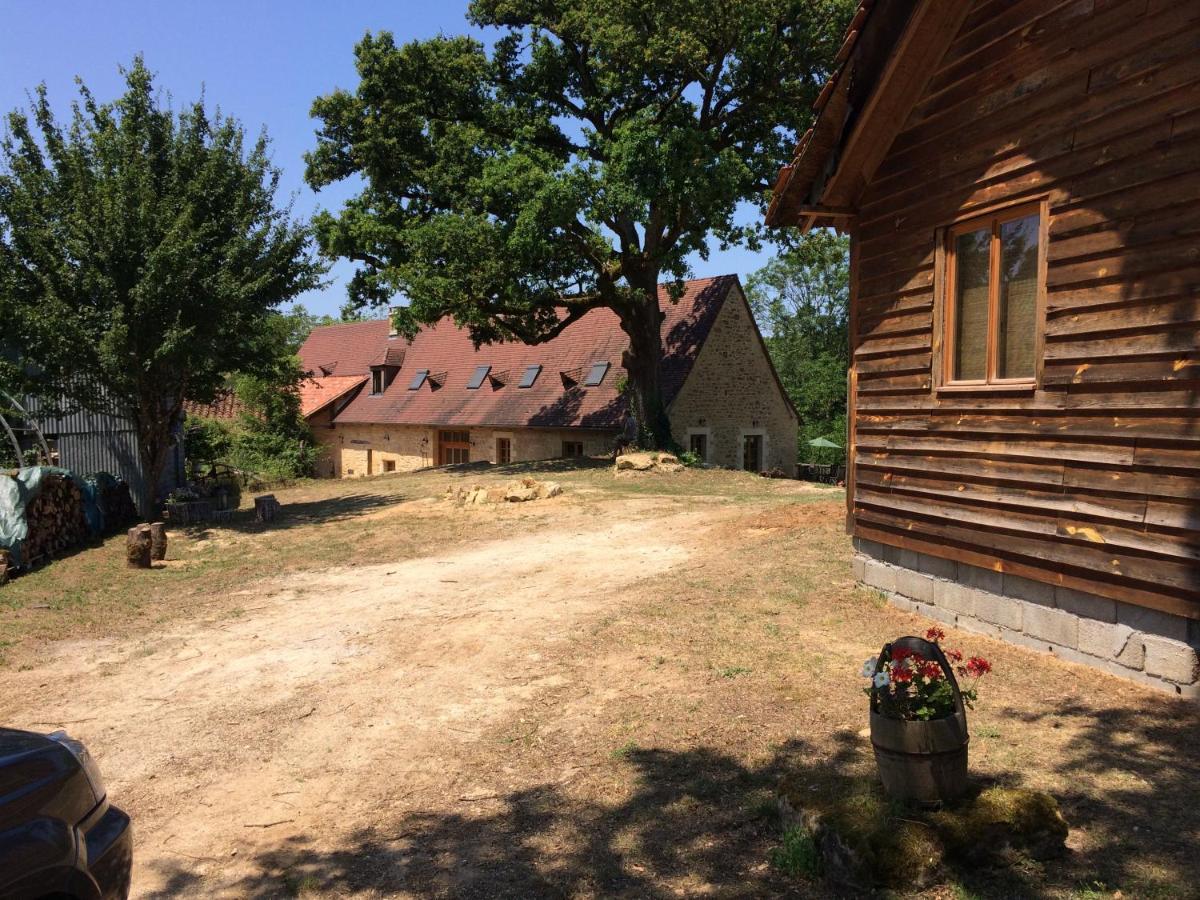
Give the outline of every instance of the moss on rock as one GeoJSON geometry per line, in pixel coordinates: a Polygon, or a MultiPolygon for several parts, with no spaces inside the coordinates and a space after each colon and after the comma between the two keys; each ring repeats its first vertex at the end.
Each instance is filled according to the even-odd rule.
{"type": "Polygon", "coordinates": [[[805,829],[821,856],[820,868],[830,885],[844,892],[865,892],[875,888],[908,889],[928,886],[947,873],[973,871],[982,866],[1011,866],[1023,858],[1046,859],[1063,853],[1068,828],[1053,797],[1042,792],[999,787],[985,788],[954,807],[931,812],[890,802],[875,779],[862,777],[814,781],[784,780],[779,793],[784,830],[805,829]]]}

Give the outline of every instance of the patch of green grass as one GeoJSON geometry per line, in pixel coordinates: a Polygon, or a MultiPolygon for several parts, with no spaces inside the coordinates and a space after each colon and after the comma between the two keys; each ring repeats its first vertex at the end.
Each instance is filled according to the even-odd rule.
{"type": "Polygon", "coordinates": [[[629,740],[624,744],[610,752],[610,756],[615,760],[624,760],[639,749],[637,744],[634,740],[629,740]]]}
{"type": "Polygon", "coordinates": [[[993,739],[1001,737],[1001,732],[996,726],[990,725],[979,725],[974,728],[974,734],[976,737],[993,739]]]}
{"type": "Polygon", "coordinates": [[[1103,882],[1097,881],[1093,881],[1074,890],[1071,895],[1072,900],[1100,900],[1111,897],[1112,893],[1103,882]]]}
{"type": "Polygon", "coordinates": [[[792,877],[800,877],[815,878],[821,874],[821,861],[820,854],[812,835],[808,830],[794,825],[784,832],[782,844],[770,853],[770,862],[777,870],[792,877]]]}
{"type": "Polygon", "coordinates": [[[742,666],[728,666],[717,669],[719,675],[724,678],[732,679],[744,675],[750,674],[752,671],[750,668],[742,666]]]}
{"type": "Polygon", "coordinates": [[[318,891],[321,886],[315,876],[309,874],[303,875],[288,874],[284,876],[284,889],[288,896],[299,898],[318,891]]]}
{"type": "Polygon", "coordinates": [[[781,629],[778,624],[772,622],[764,624],[764,629],[769,636],[778,637],[781,635],[781,629]]]}

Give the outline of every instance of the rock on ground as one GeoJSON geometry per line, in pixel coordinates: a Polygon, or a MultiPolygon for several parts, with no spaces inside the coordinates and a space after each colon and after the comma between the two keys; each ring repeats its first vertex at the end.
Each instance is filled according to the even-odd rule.
{"type": "Polygon", "coordinates": [[[616,457],[615,468],[616,473],[631,472],[666,472],[671,473],[681,471],[684,467],[673,454],[662,452],[647,452],[640,451],[622,454],[616,457]]]}

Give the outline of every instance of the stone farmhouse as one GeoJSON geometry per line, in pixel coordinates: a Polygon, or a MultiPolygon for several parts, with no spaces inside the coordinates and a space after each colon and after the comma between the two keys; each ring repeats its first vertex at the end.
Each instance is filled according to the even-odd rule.
{"type": "Polygon", "coordinates": [[[817,120],[780,176],[768,221],[774,225],[834,226],[851,234],[851,382],[848,503],[859,577],[908,609],[1184,695],[1200,696],[1200,158],[1200,3],[1165,0],[1100,0],[1068,3],[920,0],[880,0],[860,6],[839,56],[840,67],[819,97],[817,120]]]}
{"type": "MultiPolygon", "coordinates": [[[[331,477],[355,477],[482,460],[496,464],[564,457],[589,457],[611,453],[626,427],[626,405],[621,396],[622,356],[629,344],[613,312],[596,309],[544,344],[502,343],[475,347],[467,332],[448,319],[422,329],[411,342],[391,332],[387,319],[317,327],[300,350],[301,362],[312,377],[301,400],[316,438],[325,448],[321,474],[331,477]]],[[[753,471],[779,470],[793,475],[797,457],[797,415],[779,382],[736,275],[688,281],[684,295],[674,304],[661,289],[663,345],[662,381],[674,438],[709,464],[753,471]]]]}

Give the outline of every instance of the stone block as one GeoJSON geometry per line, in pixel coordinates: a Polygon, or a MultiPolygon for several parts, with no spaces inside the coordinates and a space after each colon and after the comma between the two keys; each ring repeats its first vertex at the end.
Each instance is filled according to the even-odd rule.
{"type": "Polygon", "coordinates": [[[1053,585],[1028,579],[1023,577],[1005,573],[1002,577],[1002,593],[1006,596],[1029,602],[1038,603],[1044,605],[1053,605],[1054,601],[1055,588],[1053,585]]]}
{"type": "Polygon", "coordinates": [[[933,556],[921,553],[918,567],[921,571],[939,578],[953,580],[957,580],[958,566],[956,561],[933,556]]]}
{"type": "Polygon", "coordinates": [[[895,570],[895,583],[897,592],[914,600],[930,603],[934,602],[933,590],[934,584],[932,576],[917,571],[913,569],[901,567],[895,570]]]}
{"type": "Polygon", "coordinates": [[[855,537],[853,541],[853,545],[858,552],[877,559],[882,559],[883,555],[883,545],[877,542],[863,538],[855,537]]]}
{"type": "Polygon", "coordinates": [[[975,616],[980,619],[1020,632],[1023,628],[1023,602],[1018,600],[981,590],[975,592],[975,616]]]}
{"type": "Polygon", "coordinates": [[[895,607],[911,613],[919,613],[919,604],[911,599],[896,593],[892,593],[887,595],[888,602],[895,607]]]}
{"type": "Polygon", "coordinates": [[[962,584],[995,594],[1003,594],[1003,576],[1000,572],[960,563],[959,568],[958,579],[962,584]]]}
{"type": "Polygon", "coordinates": [[[865,566],[868,558],[861,554],[855,554],[851,561],[852,569],[852,574],[856,582],[860,582],[864,581],[865,566]]]}
{"type": "Polygon", "coordinates": [[[934,582],[934,593],[933,602],[939,607],[956,612],[960,615],[974,617],[976,613],[976,597],[979,592],[955,582],[938,580],[934,582]]]}
{"type": "Polygon", "coordinates": [[[915,611],[920,615],[937,621],[952,627],[957,627],[958,622],[958,618],[952,611],[929,604],[917,603],[915,611]]]}
{"type": "Polygon", "coordinates": [[[1159,636],[1182,642],[1186,641],[1188,636],[1188,623],[1186,619],[1160,611],[1125,603],[1117,603],[1116,621],[1146,634],[1159,636]]]}
{"type": "Polygon", "coordinates": [[[1078,645],[1078,617],[1068,612],[1034,604],[1028,604],[1024,610],[1024,631],[1032,637],[1038,638],[1048,643],[1075,649],[1078,645]]]}
{"type": "Polygon", "coordinates": [[[870,586],[890,593],[896,591],[896,569],[892,566],[873,559],[865,561],[863,582],[870,586]]]}
{"type": "Polygon", "coordinates": [[[1193,685],[1200,679],[1200,663],[1196,648],[1184,642],[1151,635],[1143,637],[1145,648],[1145,671],[1150,674],[1180,685],[1193,685]]]}
{"type": "Polygon", "coordinates": [[[1091,594],[1059,586],[1055,591],[1055,603],[1058,608],[1082,618],[1086,618],[1106,623],[1115,623],[1117,619],[1116,601],[1091,594]]]}
{"type": "Polygon", "coordinates": [[[959,616],[957,619],[957,627],[963,630],[977,634],[999,639],[1002,637],[1002,629],[998,626],[970,616],[959,616]]]}
{"type": "Polygon", "coordinates": [[[1144,645],[1140,635],[1127,626],[1107,623],[1081,617],[1078,624],[1078,649],[1084,653],[1107,660],[1112,660],[1130,669],[1140,670],[1144,663],[1144,645]]]}

